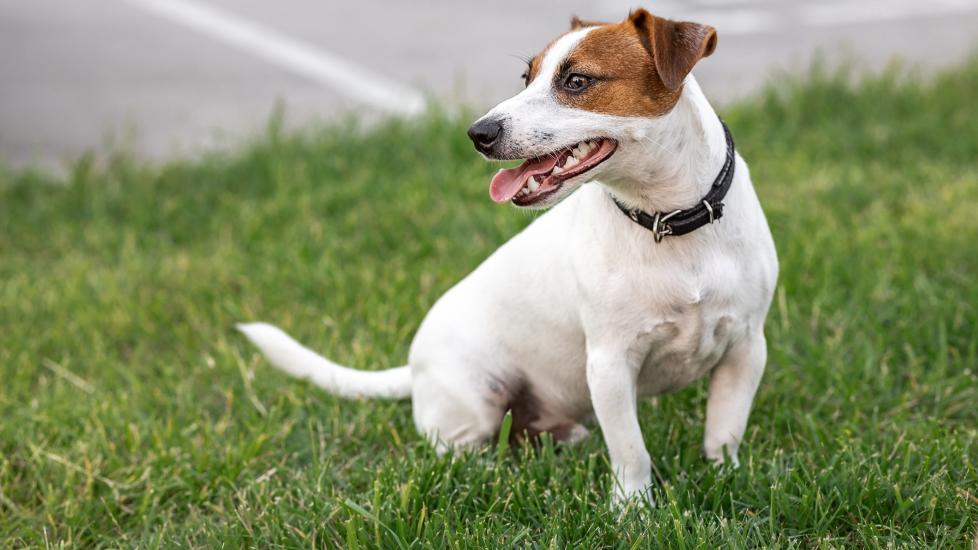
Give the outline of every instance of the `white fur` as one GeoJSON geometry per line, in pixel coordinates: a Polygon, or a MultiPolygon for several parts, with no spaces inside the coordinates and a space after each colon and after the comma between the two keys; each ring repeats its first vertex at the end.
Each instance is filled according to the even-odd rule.
{"type": "Polygon", "coordinates": [[[611,137],[620,143],[614,155],[595,169],[566,182],[554,207],[501,247],[435,303],[418,330],[409,352],[410,378],[400,369],[360,377],[314,354],[271,326],[244,325],[242,329],[282,370],[305,377],[337,394],[394,397],[411,393],[416,427],[442,451],[490,441],[516,389],[526,384],[538,399],[541,413],[534,427],[573,426],[572,439],[585,434],[579,423],[596,416],[606,441],[615,477],[614,500],[647,495],[651,483],[650,458],[638,423],[636,399],[676,390],[707,374],[711,375],[704,442],[707,458],[723,462],[725,449],[734,462],[767,355],[763,327],[777,277],[777,262],[773,241],[744,162],[738,155],[734,180],[726,199],[723,220],[686,235],[654,242],[653,235],[621,214],[610,195],[648,211],[685,208],[698,204],[723,164],[725,146],[721,124],[691,75],[674,110],[659,118],[615,117],[561,106],[549,88],[557,65],[590,30],[586,29],[567,34],[554,44],[543,60],[541,73],[526,90],[497,106],[486,115],[506,119],[505,152],[524,159],[595,137],[611,137]]]}
{"type": "Polygon", "coordinates": [[[409,366],[399,367],[382,371],[366,371],[351,369],[335,364],[298,343],[277,327],[263,323],[243,323],[236,325],[238,329],[256,345],[274,366],[295,377],[308,380],[333,394],[349,398],[369,397],[388,398],[405,398],[410,396],[410,385],[411,375],[409,366]]]}

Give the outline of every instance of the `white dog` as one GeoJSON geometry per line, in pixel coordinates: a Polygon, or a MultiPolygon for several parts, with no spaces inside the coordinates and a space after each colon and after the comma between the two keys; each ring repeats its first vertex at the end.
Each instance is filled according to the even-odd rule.
{"type": "Polygon", "coordinates": [[[277,328],[259,323],[239,326],[276,367],[344,397],[412,398],[415,426],[441,451],[468,447],[494,440],[505,412],[512,411],[514,435],[549,432],[558,440],[576,441],[587,434],[581,423],[595,416],[605,438],[616,480],[612,498],[648,497],[651,465],[637,415],[637,398],[677,390],[710,373],[704,444],[707,459],[721,463],[727,455],[734,463],[766,360],[764,324],[779,270],[773,241],[744,161],[734,152],[732,140],[689,72],[698,60],[713,53],[717,35],[711,26],[666,20],[640,9],[618,24],[601,24],[572,20],[572,30],[556,39],[529,63],[524,91],[494,107],[468,131],[478,150],[491,159],[527,159],[520,167],[499,171],[489,186],[492,199],[521,207],[552,208],[493,254],[434,304],[415,335],[406,366],[371,373],[339,366],[305,348],[277,328]]]}

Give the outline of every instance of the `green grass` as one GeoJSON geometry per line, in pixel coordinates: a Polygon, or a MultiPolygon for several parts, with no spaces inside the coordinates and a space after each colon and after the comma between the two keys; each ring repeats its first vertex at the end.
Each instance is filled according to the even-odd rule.
{"type": "Polygon", "coordinates": [[[368,131],[343,125],[297,135],[271,130],[243,151],[153,168],[120,155],[104,167],[83,158],[63,180],[28,172],[0,176],[0,547],[89,547],[575,547],[969,547],[978,521],[978,125],[978,60],[926,83],[887,73],[850,86],[844,75],[817,75],[723,111],[748,162],[778,245],[783,273],[767,327],[770,358],[737,470],[714,470],[700,458],[705,402],[704,383],[640,407],[645,435],[660,481],[654,510],[629,509],[620,519],[606,507],[610,477],[599,432],[578,447],[436,457],[413,431],[409,403],[345,402],[273,371],[231,327],[239,320],[268,320],[340,362],[371,369],[403,363],[415,327],[438,296],[532,218],[489,201],[486,189],[493,167],[476,157],[464,135],[465,122],[434,114],[415,122],[389,122],[368,131]]]}

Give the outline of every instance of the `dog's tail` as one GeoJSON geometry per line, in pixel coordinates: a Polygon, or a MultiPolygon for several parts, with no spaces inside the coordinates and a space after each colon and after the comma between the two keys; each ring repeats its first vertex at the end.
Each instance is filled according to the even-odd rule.
{"type": "Polygon", "coordinates": [[[411,374],[409,365],[380,371],[365,371],[353,369],[336,364],[303,346],[277,327],[263,323],[243,323],[236,326],[252,343],[256,345],[274,366],[293,376],[307,380],[335,395],[348,398],[369,397],[392,399],[405,398],[411,396],[411,374]]]}

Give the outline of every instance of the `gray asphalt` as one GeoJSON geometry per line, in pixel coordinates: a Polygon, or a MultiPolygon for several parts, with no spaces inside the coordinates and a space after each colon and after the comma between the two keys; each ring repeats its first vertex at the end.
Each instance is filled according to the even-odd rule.
{"type": "MultiPolygon", "coordinates": [[[[297,127],[330,119],[348,111],[373,113],[377,109],[349,93],[315,80],[122,0],[0,0],[0,159],[18,168],[32,163],[57,170],[84,152],[123,146],[150,160],[192,154],[207,148],[232,146],[260,131],[277,105],[284,105],[288,124],[297,127]]],[[[293,0],[195,0],[252,22],[447,102],[489,105],[519,90],[523,56],[531,55],[567,26],[571,13],[597,20],[617,20],[625,15],[634,2],[582,0],[532,2],[508,0],[490,2],[431,0],[406,2],[293,0]]],[[[714,24],[721,39],[717,54],[701,63],[695,72],[707,94],[720,104],[744,96],[772,79],[807,71],[813,57],[822,56],[828,63],[851,62],[861,69],[875,70],[898,58],[925,74],[959,62],[978,48],[978,0],[945,0],[935,3],[894,0],[837,0],[814,3],[770,0],[675,0],[646,5],[656,14],[714,24]]]]}

